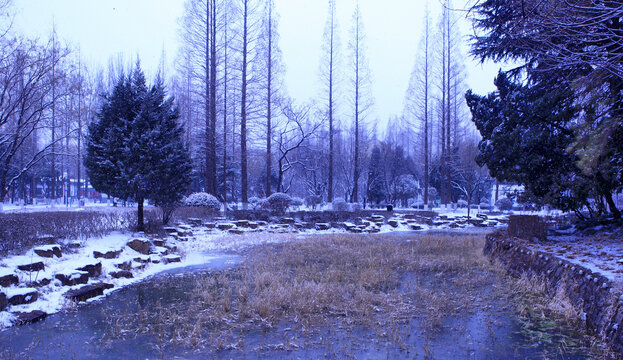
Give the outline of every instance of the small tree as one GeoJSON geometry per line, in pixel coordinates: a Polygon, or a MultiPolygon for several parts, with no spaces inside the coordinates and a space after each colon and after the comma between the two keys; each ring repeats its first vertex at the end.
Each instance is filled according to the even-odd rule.
{"type": "Polygon", "coordinates": [[[177,121],[179,116],[177,109],[173,107],[173,98],[166,98],[165,89],[159,80],[151,89],[147,88],[144,76],[138,64],[131,75],[121,77],[110,94],[106,96],[96,119],[89,127],[85,164],[91,183],[97,191],[127,200],[134,199],[138,204],[138,231],[144,231],[143,210],[144,200],[149,199],[159,206],[169,208],[178,202],[188,187],[192,168],[188,153],[182,142],[182,130],[177,121]]]}
{"type": "Polygon", "coordinates": [[[274,193],[266,199],[267,200],[263,203],[263,207],[273,212],[278,213],[284,213],[292,203],[292,198],[288,194],[282,193],[274,193]]]}

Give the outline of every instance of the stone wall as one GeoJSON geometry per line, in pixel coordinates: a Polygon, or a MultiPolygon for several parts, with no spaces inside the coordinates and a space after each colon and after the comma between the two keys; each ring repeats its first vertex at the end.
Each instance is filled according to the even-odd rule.
{"type": "Polygon", "coordinates": [[[503,230],[487,236],[484,252],[489,258],[498,260],[507,266],[509,273],[517,276],[524,273],[541,277],[548,283],[549,292],[554,295],[558,289],[562,289],[576,309],[584,315],[587,329],[591,332],[598,335],[617,352],[623,353],[623,296],[620,288],[616,288],[609,279],[586,268],[559,258],[550,253],[533,250],[525,241],[514,238],[509,238],[503,230]]]}

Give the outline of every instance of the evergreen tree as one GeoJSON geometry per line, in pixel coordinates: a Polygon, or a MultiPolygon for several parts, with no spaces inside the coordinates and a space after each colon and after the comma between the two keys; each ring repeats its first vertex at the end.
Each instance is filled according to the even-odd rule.
{"type": "Polygon", "coordinates": [[[367,196],[370,202],[378,205],[380,203],[385,200],[387,195],[385,187],[381,162],[381,151],[379,147],[375,146],[371,154],[368,173],[367,196]]]}
{"type": "Polygon", "coordinates": [[[111,94],[105,97],[97,118],[89,127],[85,165],[93,186],[97,191],[126,200],[133,199],[138,203],[138,228],[143,231],[143,204],[145,199],[149,199],[159,206],[167,206],[177,202],[190,184],[192,167],[187,151],[182,142],[182,128],[177,122],[179,115],[172,98],[166,98],[166,92],[160,80],[151,88],[147,88],[145,78],[138,64],[129,77],[121,76],[111,94]]]}

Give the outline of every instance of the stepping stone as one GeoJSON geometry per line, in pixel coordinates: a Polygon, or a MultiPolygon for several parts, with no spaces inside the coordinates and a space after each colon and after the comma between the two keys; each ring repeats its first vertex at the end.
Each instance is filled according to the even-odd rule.
{"type": "Polygon", "coordinates": [[[229,228],[229,233],[234,234],[240,235],[244,233],[244,231],[240,229],[234,228],[230,229],[229,228]]]}
{"type": "Polygon", "coordinates": [[[89,264],[82,267],[76,269],[76,270],[83,271],[87,272],[89,277],[92,278],[99,277],[102,273],[102,264],[103,263],[99,262],[95,264],[89,264]]]}
{"type": "Polygon", "coordinates": [[[95,251],[94,250],[93,254],[96,259],[100,258],[107,259],[114,259],[119,257],[123,250],[122,248],[121,250],[113,251],[113,250],[105,252],[95,251]]]}
{"type": "Polygon", "coordinates": [[[48,245],[44,246],[41,246],[33,249],[36,254],[42,257],[48,258],[52,258],[55,256],[59,258],[62,257],[61,249],[60,245],[48,245]]]}
{"type": "Polygon", "coordinates": [[[165,247],[156,247],[156,252],[161,255],[168,255],[169,253],[169,249],[165,247]]]}
{"type": "Polygon", "coordinates": [[[135,262],[145,264],[145,263],[149,263],[151,260],[152,259],[148,256],[141,256],[133,259],[135,262]]]}
{"type": "Polygon", "coordinates": [[[168,255],[163,258],[165,264],[170,263],[177,263],[181,262],[181,257],[178,255],[168,255]]]}
{"type": "Polygon", "coordinates": [[[75,302],[82,302],[94,297],[103,295],[104,290],[114,286],[110,284],[101,283],[97,284],[87,285],[75,290],[70,290],[65,293],[65,297],[75,302]]]}
{"type": "Polygon", "coordinates": [[[115,279],[124,278],[132,278],[134,277],[132,273],[132,272],[125,270],[120,270],[122,271],[118,271],[109,273],[110,276],[115,279]]]}
{"type": "Polygon", "coordinates": [[[410,225],[411,230],[422,230],[423,228],[421,226],[413,224],[410,225]]]}
{"type": "Polygon", "coordinates": [[[33,281],[27,283],[27,286],[32,287],[41,287],[46,286],[50,284],[52,280],[49,278],[41,278],[43,279],[33,281]]]}
{"type": "Polygon", "coordinates": [[[294,224],[295,222],[296,221],[292,218],[283,218],[282,220],[281,218],[281,223],[286,224],[294,224]]]}
{"type": "Polygon", "coordinates": [[[260,226],[266,226],[267,224],[267,222],[265,221],[257,221],[257,224],[260,226]]]}
{"type": "Polygon", "coordinates": [[[6,307],[7,309],[8,304],[8,300],[6,294],[0,292],[0,311],[3,311],[6,307]]]}
{"type": "Polygon", "coordinates": [[[233,223],[238,227],[248,227],[249,223],[249,221],[247,220],[238,220],[233,223]]]}
{"type": "Polygon", "coordinates": [[[216,226],[216,224],[214,223],[205,223],[204,226],[209,229],[214,229],[216,226]]]}
{"type": "Polygon", "coordinates": [[[36,272],[41,271],[45,269],[45,265],[41,262],[30,263],[32,264],[19,265],[18,268],[20,270],[30,272],[36,272]]]}
{"type": "Polygon", "coordinates": [[[249,228],[252,229],[257,229],[259,226],[260,225],[256,222],[249,222],[248,225],[249,228]]]}
{"type": "Polygon", "coordinates": [[[165,245],[165,241],[160,239],[155,239],[153,240],[152,241],[152,242],[155,246],[160,247],[166,246],[165,245]]]}
{"type": "Polygon", "coordinates": [[[19,288],[13,289],[7,292],[8,303],[12,305],[17,305],[28,304],[34,302],[38,299],[38,293],[36,289],[30,288],[19,288]]]}
{"type": "Polygon", "coordinates": [[[220,230],[228,230],[234,227],[234,224],[230,223],[219,223],[215,226],[220,230]]]}
{"type": "Polygon", "coordinates": [[[177,228],[173,227],[164,227],[163,230],[168,233],[170,234],[175,233],[177,232],[177,228]]]}
{"type": "Polygon", "coordinates": [[[128,271],[132,269],[132,263],[129,261],[121,263],[117,264],[116,263],[116,267],[122,270],[128,271]]]}
{"type": "Polygon", "coordinates": [[[78,271],[73,272],[69,274],[56,274],[55,277],[57,279],[61,282],[63,286],[72,286],[80,284],[86,284],[89,279],[89,273],[85,271],[78,271]]]}
{"type": "Polygon", "coordinates": [[[151,245],[148,240],[138,239],[134,239],[127,243],[127,246],[136,251],[144,255],[149,255],[151,252],[151,245]]]}
{"type": "Polygon", "coordinates": [[[201,226],[203,222],[202,219],[196,218],[190,218],[187,220],[190,225],[195,226],[201,226]]]}
{"type": "Polygon", "coordinates": [[[391,227],[395,228],[398,227],[398,221],[394,219],[390,219],[389,221],[388,219],[388,223],[391,227]]]}
{"type": "Polygon", "coordinates": [[[14,274],[8,274],[5,272],[4,274],[0,274],[0,286],[4,287],[8,287],[12,285],[17,285],[19,282],[19,278],[14,274]]]}
{"type": "Polygon", "coordinates": [[[315,225],[315,229],[318,230],[329,230],[331,227],[331,225],[327,223],[316,223],[315,225]]]}
{"type": "Polygon", "coordinates": [[[22,325],[34,323],[42,320],[47,317],[47,313],[39,310],[35,310],[30,312],[20,312],[14,313],[17,318],[14,324],[17,325],[22,325]]]}

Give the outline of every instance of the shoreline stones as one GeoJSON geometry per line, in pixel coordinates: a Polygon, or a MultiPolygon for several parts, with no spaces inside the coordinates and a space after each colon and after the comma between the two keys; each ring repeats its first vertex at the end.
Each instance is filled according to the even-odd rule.
{"type": "Polygon", "coordinates": [[[4,287],[8,287],[12,285],[17,285],[19,282],[17,275],[13,274],[6,274],[8,275],[0,276],[0,286],[4,287]]]}
{"type": "Polygon", "coordinates": [[[104,283],[100,283],[98,284],[87,285],[78,289],[70,290],[65,293],[65,297],[75,302],[82,302],[94,297],[103,295],[104,290],[108,289],[113,287],[113,285],[104,283]]]}
{"type": "Polygon", "coordinates": [[[82,267],[75,269],[77,270],[87,272],[89,277],[92,278],[99,277],[102,273],[102,264],[103,263],[99,262],[95,264],[89,264],[82,267]]]}
{"type": "Polygon", "coordinates": [[[35,262],[35,263],[20,265],[19,264],[17,268],[22,271],[31,272],[36,272],[40,271],[45,270],[45,266],[43,262],[35,262]]]}
{"type": "Polygon", "coordinates": [[[149,255],[151,252],[151,245],[149,241],[142,239],[134,239],[127,243],[127,246],[136,251],[144,255],[149,255]]]}
{"type": "Polygon", "coordinates": [[[17,319],[14,325],[23,325],[37,322],[42,320],[46,318],[48,314],[42,311],[38,310],[33,310],[35,311],[27,312],[19,312],[15,313],[17,319]]]}
{"type": "Polygon", "coordinates": [[[99,259],[97,258],[110,259],[114,259],[119,257],[123,250],[123,249],[116,251],[110,250],[112,251],[103,252],[95,251],[93,252],[94,258],[99,259]]]}
{"type": "Polygon", "coordinates": [[[8,300],[6,294],[0,292],[0,311],[3,311],[8,305],[8,300]]]}
{"type": "Polygon", "coordinates": [[[14,289],[9,293],[7,295],[8,303],[12,305],[19,305],[28,304],[34,302],[38,299],[38,295],[39,295],[37,290],[32,288],[17,288],[19,289],[14,289]]]}
{"type": "Polygon", "coordinates": [[[58,258],[62,257],[62,254],[60,245],[50,245],[46,246],[43,246],[35,248],[33,250],[37,255],[46,258],[52,258],[55,256],[58,258]]]}
{"type": "Polygon", "coordinates": [[[55,278],[60,281],[63,286],[74,286],[80,284],[87,284],[89,277],[89,272],[77,270],[69,274],[55,274],[55,278]]]}

